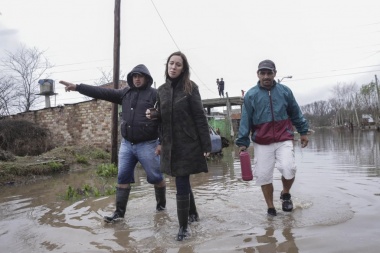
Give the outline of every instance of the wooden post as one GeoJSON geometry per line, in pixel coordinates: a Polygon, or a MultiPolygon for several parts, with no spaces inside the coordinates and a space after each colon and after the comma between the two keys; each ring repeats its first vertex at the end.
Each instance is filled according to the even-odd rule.
{"type": "Polygon", "coordinates": [[[377,118],[375,120],[376,124],[376,128],[378,128],[380,124],[379,123],[379,118],[380,102],[380,93],[378,85],[377,75],[375,75],[375,82],[377,94],[378,100],[378,106],[375,117],[377,118]]]}
{"type": "Polygon", "coordinates": [[[352,97],[354,102],[354,110],[356,118],[358,128],[360,128],[360,123],[359,118],[357,113],[356,104],[357,99],[357,95],[356,93],[355,97],[354,99],[352,95],[352,97]]]}
{"type": "MultiPolygon", "coordinates": [[[[119,89],[120,57],[120,4],[121,0],[115,0],[114,19],[114,39],[113,62],[113,83],[114,89],[119,89]]],[[[111,163],[118,164],[117,154],[118,134],[118,104],[114,103],[112,109],[112,122],[111,145],[111,163]]]]}
{"type": "Polygon", "coordinates": [[[226,92],[226,99],[227,115],[230,127],[230,140],[234,140],[234,131],[232,123],[231,114],[231,104],[229,99],[228,92],[226,92]]]}

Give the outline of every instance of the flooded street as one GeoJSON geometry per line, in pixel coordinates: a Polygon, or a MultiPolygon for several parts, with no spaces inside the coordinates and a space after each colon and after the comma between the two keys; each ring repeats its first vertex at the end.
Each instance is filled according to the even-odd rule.
{"type": "Polygon", "coordinates": [[[94,169],[57,176],[51,179],[24,186],[2,187],[0,194],[0,253],[17,252],[133,252],[170,253],[227,252],[266,253],[287,252],[292,253],[305,252],[309,253],[334,252],[354,253],[358,252],[379,253],[380,223],[380,134],[375,131],[317,130],[310,138],[309,146],[301,150],[300,143],[296,142],[297,177],[291,192],[296,209],[291,213],[283,213],[279,198],[281,187],[280,175],[276,171],[274,184],[276,204],[278,216],[270,218],[266,214],[266,205],[260,188],[254,185],[254,181],[245,182],[241,180],[240,165],[236,147],[224,148],[224,157],[209,160],[209,172],[192,176],[191,180],[201,221],[190,225],[191,237],[181,243],[174,240],[178,229],[175,196],[175,186],[173,178],[167,177],[167,211],[159,213],[155,212],[154,188],[146,182],[144,171],[140,168],[135,172],[136,183],[132,189],[124,221],[114,224],[105,224],[102,219],[103,215],[113,212],[115,195],[98,198],[92,197],[78,201],[67,201],[62,198],[69,185],[79,187],[86,183],[91,184],[96,178],[94,169]]]}

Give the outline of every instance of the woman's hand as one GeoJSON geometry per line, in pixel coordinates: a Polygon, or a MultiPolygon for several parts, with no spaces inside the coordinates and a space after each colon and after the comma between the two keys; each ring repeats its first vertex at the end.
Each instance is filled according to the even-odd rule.
{"type": "Polygon", "coordinates": [[[155,153],[156,155],[160,155],[161,153],[161,145],[158,145],[156,148],[155,153]]]}
{"type": "Polygon", "coordinates": [[[72,83],[61,80],[61,81],[58,82],[64,85],[65,85],[65,91],[68,92],[72,91],[76,91],[76,87],[77,85],[72,83]]]}
{"type": "Polygon", "coordinates": [[[210,152],[204,152],[204,156],[207,157],[210,155],[210,152]]]}
{"type": "Polygon", "coordinates": [[[146,117],[149,119],[151,119],[150,114],[150,109],[147,109],[146,112],[146,117]]]}
{"type": "Polygon", "coordinates": [[[146,110],[146,117],[149,119],[153,120],[157,120],[159,116],[157,109],[153,108],[150,108],[146,110]]]}

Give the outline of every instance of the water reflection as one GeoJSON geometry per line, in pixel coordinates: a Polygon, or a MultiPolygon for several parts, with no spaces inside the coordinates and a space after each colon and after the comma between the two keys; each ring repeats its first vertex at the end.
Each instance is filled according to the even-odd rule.
{"type": "Polygon", "coordinates": [[[361,173],[366,172],[370,176],[380,176],[379,166],[380,164],[380,136],[378,132],[374,131],[359,131],[357,130],[351,131],[347,129],[322,129],[317,131],[313,137],[313,141],[308,145],[316,152],[327,152],[333,154],[336,159],[336,164],[342,169],[356,173],[361,173]],[[356,171],[357,166],[367,170],[365,171],[356,171]]]}
{"type": "MultiPolygon", "coordinates": [[[[279,198],[274,201],[279,215],[271,218],[266,217],[266,205],[259,187],[255,186],[254,181],[244,182],[241,177],[237,148],[233,147],[225,148],[223,157],[209,159],[209,173],[191,176],[191,180],[201,221],[190,225],[191,237],[182,243],[174,240],[178,227],[175,199],[175,183],[173,178],[167,177],[167,212],[155,213],[154,187],[145,182],[145,172],[141,169],[137,169],[135,174],[136,182],[133,187],[128,204],[125,221],[115,224],[104,224],[101,217],[114,210],[114,196],[98,198],[89,198],[73,202],[63,200],[62,195],[67,189],[68,185],[75,187],[96,184],[104,186],[107,182],[99,181],[93,170],[69,173],[33,184],[17,187],[3,187],[0,193],[0,252],[147,252],[160,253],[179,252],[183,253],[204,252],[286,252],[293,253],[311,251],[313,247],[308,247],[306,251],[301,251],[302,240],[304,236],[318,240],[324,236],[327,228],[347,224],[363,211],[363,207],[374,207],[365,211],[371,223],[380,219],[377,206],[380,193],[379,186],[379,133],[368,131],[358,131],[318,130],[310,139],[309,146],[303,150],[296,141],[296,156],[298,167],[297,177],[292,192],[295,209],[291,214],[282,212],[279,198]]],[[[277,172],[274,178],[275,196],[280,196],[281,176],[277,172]]],[[[342,247],[338,243],[331,241],[331,247],[342,247]]],[[[255,154],[250,147],[251,157],[255,154]]]]}

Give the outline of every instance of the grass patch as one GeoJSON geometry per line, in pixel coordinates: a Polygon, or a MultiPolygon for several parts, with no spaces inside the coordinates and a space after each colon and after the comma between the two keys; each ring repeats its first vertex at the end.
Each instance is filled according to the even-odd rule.
{"type": "Polygon", "coordinates": [[[111,186],[112,185],[106,185],[99,189],[97,187],[89,185],[90,184],[86,184],[81,187],[77,188],[71,187],[73,186],[68,186],[68,188],[65,193],[63,197],[65,200],[72,201],[80,200],[81,199],[91,197],[98,197],[105,196],[114,195],[116,191],[115,185],[111,186]]]}
{"type": "Polygon", "coordinates": [[[97,169],[96,173],[98,176],[105,177],[110,178],[108,177],[113,177],[117,176],[118,172],[118,169],[116,165],[114,164],[100,164],[97,169]]]}
{"type": "Polygon", "coordinates": [[[88,158],[82,155],[75,154],[76,160],[77,163],[84,164],[88,164],[89,162],[88,163],[88,158]]]}
{"type": "Polygon", "coordinates": [[[91,153],[91,157],[95,158],[96,159],[102,159],[106,160],[107,159],[108,161],[111,157],[110,153],[108,153],[102,150],[96,150],[91,153]]]}

